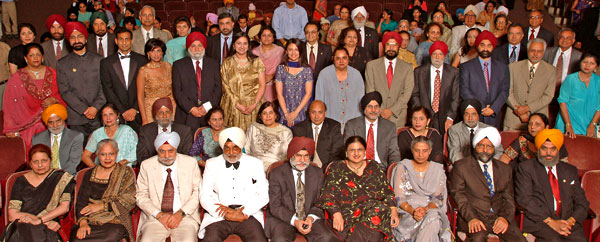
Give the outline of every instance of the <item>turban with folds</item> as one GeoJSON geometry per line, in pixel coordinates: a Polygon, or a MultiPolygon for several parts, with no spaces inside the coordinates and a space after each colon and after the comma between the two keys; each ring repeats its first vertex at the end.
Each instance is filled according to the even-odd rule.
{"type": "Polygon", "coordinates": [[[67,119],[68,116],[66,108],[61,104],[54,104],[49,106],[42,112],[41,117],[42,121],[46,124],[47,124],[49,118],[55,115],[59,116],[63,121],[67,119]]]}
{"type": "Polygon", "coordinates": [[[157,135],[157,136],[154,143],[155,148],[158,152],[159,147],[165,144],[168,144],[172,146],[176,149],[177,149],[180,143],[180,137],[177,132],[164,132],[157,135]]]}
{"type": "Polygon", "coordinates": [[[241,128],[237,127],[230,127],[232,128],[228,128],[221,131],[218,138],[221,149],[224,149],[225,144],[228,140],[232,142],[241,149],[245,146],[246,142],[246,137],[245,133],[241,128]]]}
{"type": "Polygon", "coordinates": [[[492,127],[488,127],[484,128],[481,128],[476,131],[473,138],[473,142],[472,145],[474,149],[478,143],[485,138],[487,138],[492,142],[495,147],[500,147],[501,143],[501,138],[500,134],[496,128],[492,127]]]}
{"type": "Polygon", "coordinates": [[[556,129],[544,129],[540,131],[539,131],[535,137],[535,145],[537,149],[541,149],[540,148],[544,142],[549,141],[556,146],[557,150],[561,148],[564,142],[564,136],[562,132],[560,130],[556,129]]]}
{"type": "Polygon", "coordinates": [[[314,153],[315,149],[315,144],[312,138],[297,136],[292,139],[288,146],[287,153],[287,158],[289,159],[295,155],[293,154],[295,154],[304,149],[308,151],[309,155],[312,157],[314,153]]]}

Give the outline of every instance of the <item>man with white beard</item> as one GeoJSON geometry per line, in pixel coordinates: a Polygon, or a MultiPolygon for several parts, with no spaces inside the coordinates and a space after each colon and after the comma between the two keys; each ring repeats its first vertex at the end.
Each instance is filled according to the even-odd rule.
{"type": "Polygon", "coordinates": [[[379,36],[376,30],[364,25],[367,23],[368,15],[366,8],[364,6],[360,6],[352,10],[351,16],[354,26],[358,31],[359,36],[358,39],[358,45],[365,48],[370,52],[371,56],[375,59],[379,58],[379,36]]]}
{"type": "Polygon", "coordinates": [[[186,39],[186,48],[189,55],[173,63],[172,74],[173,91],[177,106],[175,118],[175,122],[189,126],[194,131],[201,127],[208,125],[205,115],[213,106],[219,106],[222,93],[222,85],[219,65],[218,61],[205,55],[205,49],[207,45],[207,39],[201,32],[191,32],[186,39]]]}
{"type": "Polygon", "coordinates": [[[77,131],[66,128],[67,110],[62,104],[53,104],[44,109],[41,115],[42,120],[48,129],[35,135],[32,140],[32,146],[36,144],[44,144],[51,148],[52,156],[51,168],[64,170],[72,174],[76,174],[76,169],[80,162],[83,149],[83,134],[77,131]]]}

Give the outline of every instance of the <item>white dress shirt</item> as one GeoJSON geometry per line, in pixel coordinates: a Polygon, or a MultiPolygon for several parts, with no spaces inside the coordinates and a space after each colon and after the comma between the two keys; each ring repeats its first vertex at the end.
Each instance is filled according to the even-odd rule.
{"type": "Polygon", "coordinates": [[[306,49],[307,57],[306,55],[307,64],[310,59],[311,47],[313,47],[313,53],[315,57],[315,63],[316,63],[318,51],[318,40],[314,45],[310,45],[310,43],[306,42],[306,49]]]}
{"type": "Polygon", "coordinates": [[[144,28],[142,27],[140,28],[144,39],[146,43],[149,39],[147,39],[147,33],[149,33],[150,39],[153,38],[154,36],[153,37],[153,33],[152,29],[155,27],[153,27],[148,31],[144,28]]]}
{"type": "Polygon", "coordinates": [[[96,36],[96,49],[97,51],[101,43],[102,43],[103,51],[104,55],[101,57],[105,57],[104,58],[108,56],[108,34],[103,35],[105,36],[99,37],[101,36],[96,36]]]}
{"type": "Polygon", "coordinates": [[[563,56],[562,71],[562,73],[560,82],[562,83],[565,79],[568,74],[569,67],[571,54],[572,52],[572,47],[570,47],[565,51],[563,53],[559,46],[557,50],[554,60],[553,65],[555,68],[558,64],[558,60],[562,52],[563,56]]]}
{"type": "MultiPolygon", "coordinates": [[[[557,201],[553,194],[552,193],[553,201],[553,206],[555,212],[557,208],[557,201]]],[[[557,179],[558,180],[557,172],[556,167],[556,165],[552,166],[552,172],[557,179]]],[[[549,167],[544,167],[547,175],[549,168],[549,167]]]]}
{"type": "MultiPolygon", "coordinates": [[[[160,166],[162,170],[162,180],[163,188],[166,183],[168,174],[167,169],[170,168],[171,170],[171,180],[173,185],[174,191],[173,208],[173,212],[176,212],[180,210],[182,206],[180,196],[178,180],[177,169],[177,164],[178,160],[176,159],[174,163],[170,166],[167,166],[160,164],[160,166]]],[[[159,209],[153,213],[154,218],[155,217],[162,211],[159,209]]]]}
{"type": "MultiPolygon", "coordinates": [[[[294,186],[296,189],[296,185],[298,181],[298,175],[297,177],[298,171],[294,169],[292,169],[293,176],[294,180],[294,186]]],[[[290,221],[290,225],[295,226],[294,223],[294,221],[300,219],[295,215],[297,214],[294,214],[290,221]]],[[[305,177],[306,171],[305,169],[301,175],[301,180],[304,185],[306,185],[305,181],[305,177]]],[[[309,216],[313,218],[313,222],[320,218],[313,214],[309,214],[306,216],[309,216]]],[[[308,211],[310,208],[311,207],[307,208],[305,206],[305,212],[309,212],[308,211]]],[[[297,196],[295,200],[294,199],[295,206],[297,206],[296,201],[297,203],[297,196]]],[[[297,189],[296,192],[293,194],[297,195],[297,189]]]]}
{"type": "Polygon", "coordinates": [[[321,124],[317,125],[311,122],[312,131],[313,135],[313,140],[317,139],[317,135],[318,135],[315,131],[315,127],[319,127],[318,128],[319,133],[322,132],[323,121],[321,124]]]}
{"type": "Polygon", "coordinates": [[[57,40],[52,40],[52,41],[54,48],[55,55],[57,58],[57,59],[61,57],[59,55],[58,57],[56,51],[58,46],[60,46],[61,50],[61,54],[62,56],[62,51],[66,51],[64,47],[64,40],[56,41],[57,40]]]}
{"type": "Polygon", "coordinates": [[[160,126],[160,125],[156,125],[158,126],[158,133],[156,134],[160,134],[164,132],[171,132],[172,129],[172,125],[168,125],[170,126],[166,127],[166,131],[163,131],[163,127],[160,126]]]}
{"type": "Polygon", "coordinates": [[[528,32],[526,36],[523,37],[529,39],[529,37],[533,31],[534,38],[537,38],[540,28],[540,26],[536,27],[538,28],[533,29],[530,27],[528,28],[528,32]]]}
{"type": "MultiPolygon", "coordinates": [[[[495,190],[495,188],[493,176],[493,164],[491,160],[487,163],[482,162],[478,160],[478,163],[482,171],[483,174],[485,170],[484,168],[484,164],[488,164],[487,171],[489,174],[492,181],[492,190],[496,191],[495,190]]],[[[492,159],[491,156],[490,159],[492,159]]],[[[485,176],[484,179],[486,179],[485,176]]]]}
{"type": "Polygon", "coordinates": [[[356,29],[361,31],[359,31],[361,42],[361,47],[364,47],[366,41],[365,40],[365,28],[363,25],[363,27],[356,29]]]}
{"type": "Polygon", "coordinates": [[[125,81],[125,87],[128,91],[129,84],[129,80],[130,64],[131,57],[129,58],[120,58],[122,56],[131,56],[131,50],[129,53],[125,54],[124,54],[119,50],[118,52],[120,62],[124,77],[125,81]]]}
{"type": "MultiPolygon", "coordinates": [[[[393,58],[393,60],[388,60],[390,59],[384,58],[384,65],[386,73],[387,75],[387,69],[389,68],[390,62],[391,61],[392,63],[392,68],[394,74],[395,72],[395,70],[396,62],[398,58],[393,58]]],[[[387,82],[387,79],[386,80],[387,82]]]]}
{"type": "MultiPolygon", "coordinates": [[[[197,71],[196,61],[199,61],[199,65],[201,69],[203,65],[203,58],[200,59],[196,60],[197,59],[192,59],[192,63],[194,68],[194,76],[197,71]]],[[[204,108],[206,112],[207,112],[212,109],[212,105],[209,100],[208,102],[203,103],[202,105],[204,108]]],[[[201,100],[198,100],[198,104],[200,101],[201,100]]]]}
{"type": "MultiPolygon", "coordinates": [[[[377,138],[378,120],[380,119],[377,119],[373,124],[374,143],[374,157],[376,162],[381,163],[381,160],[378,155],[377,148],[377,138]]],[[[368,135],[371,122],[365,117],[365,126],[366,124],[365,133],[365,138],[366,136],[365,142],[368,138],[368,135]]]]}
{"type": "MultiPolygon", "coordinates": [[[[433,65],[430,65],[430,96],[431,98],[430,103],[433,104],[434,93],[435,85],[435,80],[436,74],[437,76],[436,70],[439,70],[440,77],[440,81],[441,83],[443,72],[443,64],[439,67],[441,68],[437,68],[433,65]]],[[[440,87],[440,92],[441,92],[441,85],[440,87]]],[[[441,93],[440,93],[440,97],[441,97],[441,93]]]]}

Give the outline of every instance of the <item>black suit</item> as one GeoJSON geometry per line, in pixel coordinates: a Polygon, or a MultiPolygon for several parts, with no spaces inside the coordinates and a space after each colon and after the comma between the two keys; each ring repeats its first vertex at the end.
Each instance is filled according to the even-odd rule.
{"type": "MultiPolygon", "coordinates": [[[[221,57],[223,51],[221,47],[221,34],[217,34],[208,38],[207,43],[206,52],[205,50],[205,55],[214,59],[219,63],[219,68],[222,62],[221,57]]],[[[228,48],[229,53],[234,50],[232,49],[233,43],[234,42],[231,42],[231,46],[230,44],[228,48]]],[[[235,35],[236,31],[232,31],[232,33],[229,40],[228,41],[233,41],[231,38],[235,35]]]]}
{"type": "Polygon", "coordinates": [[[172,74],[173,91],[177,106],[175,118],[175,122],[189,126],[194,131],[199,128],[207,125],[206,115],[200,118],[194,116],[189,112],[193,107],[197,107],[209,101],[213,108],[220,106],[220,101],[222,94],[222,85],[219,65],[217,61],[209,57],[204,57],[202,61],[201,84],[201,92],[200,103],[198,100],[198,86],[194,68],[195,62],[188,56],[173,63],[172,74]]]}
{"type": "Polygon", "coordinates": [[[363,43],[363,47],[368,50],[373,60],[379,58],[379,36],[376,30],[372,28],[364,26],[365,36],[365,38],[362,43],[363,43]]]}
{"type": "MultiPolygon", "coordinates": [[[[313,71],[313,82],[314,86],[316,86],[316,82],[319,74],[322,69],[332,64],[332,50],[330,46],[319,42],[317,42],[318,46],[317,49],[317,53],[315,57],[315,68],[313,71]]],[[[306,46],[306,50],[307,56],[306,55],[307,64],[310,59],[309,57],[310,55],[310,48],[307,43],[306,46]]]]}
{"type": "Polygon", "coordinates": [[[525,214],[523,224],[523,232],[532,233],[539,241],[562,241],[581,241],[587,241],[582,226],[583,222],[587,216],[589,207],[589,203],[586,198],[585,193],[581,186],[576,167],[567,163],[560,162],[555,166],[559,186],[561,205],[561,211],[560,216],[557,216],[554,209],[554,198],[546,169],[538,160],[533,159],[521,162],[518,166],[515,179],[516,199],[517,203],[525,209],[525,214]],[[566,220],[572,216],[577,222],[573,227],[570,236],[566,237],[561,236],[542,221],[548,218],[566,220]]]}
{"type": "Polygon", "coordinates": [[[431,95],[432,86],[431,85],[431,64],[428,63],[415,69],[414,74],[415,83],[412,94],[411,99],[413,107],[421,105],[428,109],[433,115],[431,126],[439,131],[443,137],[445,130],[445,123],[448,117],[457,121],[457,113],[460,101],[460,91],[459,86],[460,82],[459,77],[459,70],[447,64],[443,64],[443,69],[441,75],[441,82],[439,108],[437,113],[433,112],[431,104],[433,98],[431,95]]]}
{"type": "MultiPolygon", "coordinates": [[[[115,53],[119,49],[116,45],[115,38],[116,37],[114,34],[106,33],[104,37],[102,38],[107,38],[108,36],[107,43],[108,47],[107,48],[107,53],[103,54],[107,57],[115,53]]],[[[98,54],[97,36],[93,33],[89,35],[87,44],[87,48],[90,52],[98,54]]]]}
{"type": "MultiPolygon", "coordinates": [[[[509,42],[498,47],[494,48],[492,55],[492,59],[499,61],[507,65],[510,64],[509,61],[509,42]]],[[[528,59],[528,55],[526,45],[520,44],[517,60],[515,62],[528,59]]]]}
{"type": "MultiPolygon", "coordinates": [[[[333,161],[344,159],[343,137],[341,133],[341,124],[333,119],[325,118],[319,131],[318,143],[317,144],[316,151],[322,163],[323,172],[328,164],[333,161]]],[[[313,134],[314,130],[312,127],[312,123],[310,119],[306,119],[292,127],[293,136],[301,136],[314,139],[313,134]]]]}
{"type": "MultiPolygon", "coordinates": [[[[536,38],[540,38],[546,41],[547,47],[553,47],[554,45],[554,34],[550,31],[540,26],[536,38]]],[[[529,26],[525,31],[525,35],[522,40],[522,46],[527,46],[527,45],[531,30],[529,26]]]]}
{"type": "MultiPolygon", "coordinates": [[[[126,87],[124,75],[119,54],[115,53],[100,61],[100,77],[104,95],[108,103],[113,103],[118,108],[120,113],[122,113],[132,108],[139,112],[139,109],[137,97],[137,87],[136,82],[139,68],[147,63],[147,59],[141,55],[130,51],[131,57],[130,57],[128,81],[128,87],[126,87]]],[[[137,132],[139,132],[142,123],[140,114],[136,114],[135,120],[126,123],[130,126],[137,132]]]]}
{"type": "MultiPolygon", "coordinates": [[[[154,146],[154,142],[158,134],[158,125],[156,122],[152,122],[141,127],[139,134],[138,142],[137,147],[137,154],[138,164],[145,160],[154,156],[158,154],[154,146]]],[[[194,132],[187,126],[175,123],[172,123],[171,128],[171,132],[177,132],[180,137],[181,142],[177,149],[177,153],[183,154],[187,155],[193,143],[193,138],[194,132]]]]}
{"type": "MultiPolygon", "coordinates": [[[[267,236],[272,241],[293,241],[297,230],[289,224],[296,212],[296,199],[297,199],[295,178],[289,161],[271,171],[269,179],[269,204],[266,216],[265,225],[265,232],[267,236]]],[[[310,165],[304,170],[305,210],[307,215],[314,215],[320,217],[312,225],[311,232],[306,235],[307,241],[337,241],[336,236],[324,223],[324,215],[323,210],[317,207],[315,203],[318,198],[321,189],[323,176],[321,171],[317,166],[310,165]]]]}

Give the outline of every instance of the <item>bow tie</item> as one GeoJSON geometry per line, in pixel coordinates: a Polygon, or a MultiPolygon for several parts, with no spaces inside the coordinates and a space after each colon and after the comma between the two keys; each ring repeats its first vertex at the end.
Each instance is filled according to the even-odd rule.
{"type": "Polygon", "coordinates": [[[130,58],[132,56],[130,55],[120,55],[120,59],[130,58]]]}
{"type": "Polygon", "coordinates": [[[234,163],[229,163],[231,162],[226,161],[225,166],[226,164],[226,168],[228,168],[232,166],[233,164],[234,169],[236,169],[237,170],[240,164],[240,162],[238,161],[234,163]]]}

